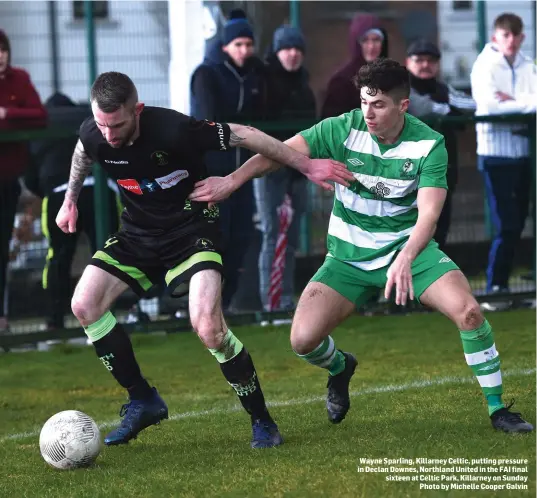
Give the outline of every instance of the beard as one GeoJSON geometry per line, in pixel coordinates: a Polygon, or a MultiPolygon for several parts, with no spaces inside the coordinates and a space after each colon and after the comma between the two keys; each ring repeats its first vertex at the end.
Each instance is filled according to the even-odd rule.
{"type": "Polygon", "coordinates": [[[109,145],[113,148],[120,148],[125,146],[129,144],[136,131],[136,119],[133,119],[132,123],[129,127],[125,132],[123,136],[117,138],[118,142],[116,143],[112,143],[108,142],[109,145]]]}

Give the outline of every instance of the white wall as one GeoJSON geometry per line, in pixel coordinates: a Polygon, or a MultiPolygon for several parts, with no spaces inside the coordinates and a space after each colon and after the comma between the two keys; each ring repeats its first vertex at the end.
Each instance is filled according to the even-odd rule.
{"type": "MultiPolygon", "coordinates": [[[[169,106],[168,66],[169,62],[168,6],[166,1],[109,1],[109,21],[96,21],[97,72],[115,70],[128,74],[137,86],[141,101],[149,105],[169,106]]],[[[21,66],[28,70],[43,100],[52,93],[52,60],[47,5],[47,1],[20,1],[12,2],[0,1],[0,27],[6,31],[11,40],[13,64],[21,66]]],[[[84,21],[73,21],[71,1],[58,1],[57,6],[57,21],[61,90],[75,100],[87,100],[89,92],[86,34],[84,21]]]]}
{"type": "MultiPolygon", "coordinates": [[[[441,61],[443,78],[458,87],[469,87],[469,75],[473,64],[477,56],[478,32],[476,2],[472,2],[472,9],[468,11],[454,11],[452,7],[453,1],[441,0],[438,3],[438,23],[440,46],[442,57],[441,61]]],[[[529,56],[535,58],[535,20],[532,13],[531,0],[523,1],[519,0],[507,2],[496,0],[488,0],[485,2],[486,8],[486,17],[489,40],[492,35],[494,19],[504,12],[511,12],[520,16],[524,22],[526,37],[522,50],[529,56]]]]}

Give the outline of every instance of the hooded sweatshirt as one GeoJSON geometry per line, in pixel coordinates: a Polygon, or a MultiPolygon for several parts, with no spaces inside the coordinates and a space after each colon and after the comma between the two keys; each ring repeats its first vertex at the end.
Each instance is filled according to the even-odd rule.
{"type": "Polygon", "coordinates": [[[366,14],[357,14],[352,21],[349,31],[349,37],[348,42],[351,55],[351,59],[333,75],[328,84],[325,102],[323,103],[321,114],[323,118],[335,116],[351,111],[352,109],[359,108],[361,104],[359,92],[352,82],[353,77],[356,75],[361,66],[366,64],[359,41],[363,37],[365,33],[371,29],[380,29],[384,35],[384,39],[380,56],[387,57],[388,51],[388,44],[387,35],[385,31],[381,26],[380,20],[375,16],[366,14]]]}
{"type": "MultiPolygon", "coordinates": [[[[25,70],[11,66],[10,59],[4,73],[0,75],[0,107],[6,108],[6,119],[0,119],[0,131],[42,127],[46,125],[46,111],[40,101],[39,96],[32,83],[28,74],[25,70]]],[[[18,177],[26,167],[28,159],[28,151],[27,144],[23,142],[0,142],[0,181],[12,180],[18,177]]],[[[0,44],[6,48],[11,56],[9,40],[6,34],[0,30],[0,44]]]]}
{"type": "MultiPolygon", "coordinates": [[[[477,106],[476,115],[487,115],[517,113],[535,113],[537,101],[537,73],[535,64],[527,57],[519,52],[516,57],[512,66],[506,60],[494,43],[488,43],[478,57],[472,68],[471,77],[472,94],[477,106]],[[495,96],[496,92],[502,92],[511,96],[514,100],[501,101],[495,96]]],[[[527,126],[516,124],[490,123],[476,123],[477,139],[477,155],[516,158],[529,156],[529,142],[527,126]]]]}

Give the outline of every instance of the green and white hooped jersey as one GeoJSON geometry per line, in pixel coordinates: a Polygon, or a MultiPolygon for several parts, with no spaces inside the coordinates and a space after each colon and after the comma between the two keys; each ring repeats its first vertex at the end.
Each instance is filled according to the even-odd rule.
{"type": "Polygon", "coordinates": [[[329,118],[300,133],[309,144],[311,158],[330,158],[345,164],[357,180],[348,188],[336,184],[334,204],[328,230],[328,255],[364,270],[373,270],[390,265],[396,252],[404,246],[417,221],[417,190],[423,187],[446,188],[447,154],[443,137],[413,116],[406,114],[404,129],[397,143],[388,145],[379,143],[376,137],[368,132],[361,110],[354,110],[338,117],[329,118]]]}

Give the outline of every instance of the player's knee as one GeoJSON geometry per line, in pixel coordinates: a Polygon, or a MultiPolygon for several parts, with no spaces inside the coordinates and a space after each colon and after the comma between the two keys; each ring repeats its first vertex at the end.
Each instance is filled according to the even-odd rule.
{"type": "Polygon", "coordinates": [[[207,348],[214,349],[220,348],[225,335],[221,325],[220,321],[217,317],[210,315],[199,315],[191,318],[192,326],[198,336],[207,348]]]}
{"type": "Polygon", "coordinates": [[[75,294],[72,299],[71,304],[71,308],[73,313],[79,322],[82,326],[86,326],[96,321],[99,317],[94,317],[95,313],[90,304],[85,300],[81,298],[75,294]]]}
{"type": "Polygon", "coordinates": [[[484,318],[479,305],[476,301],[472,298],[465,306],[460,318],[460,322],[459,327],[462,330],[472,330],[480,327],[483,322],[484,318]]]}
{"type": "Polygon", "coordinates": [[[291,346],[294,352],[300,355],[303,355],[309,353],[315,349],[319,345],[319,341],[306,331],[298,327],[293,327],[292,329],[290,338],[291,346]]]}

